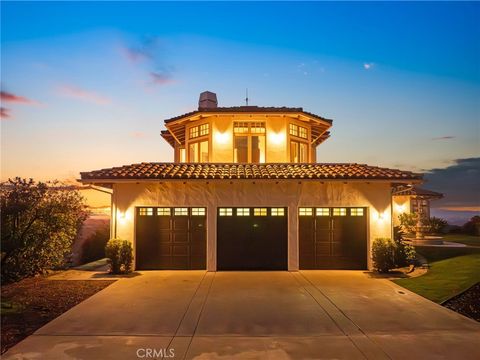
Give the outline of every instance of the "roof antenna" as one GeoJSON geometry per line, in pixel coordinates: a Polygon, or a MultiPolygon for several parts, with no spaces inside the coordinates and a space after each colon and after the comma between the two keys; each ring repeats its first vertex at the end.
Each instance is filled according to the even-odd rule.
{"type": "Polygon", "coordinates": [[[248,99],[249,101],[248,94],[248,88],[246,88],[246,99],[245,97],[246,106],[248,106],[248,99]]]}

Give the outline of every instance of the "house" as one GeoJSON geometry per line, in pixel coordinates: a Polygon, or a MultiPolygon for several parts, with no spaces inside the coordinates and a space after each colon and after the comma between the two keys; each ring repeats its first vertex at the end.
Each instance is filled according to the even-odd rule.
{"type": "Polygon", "coordinates": [[[332,121],[299,108],[243,106],[235,107],[218,107],[216,94],[204,91],[200,97],[198,110],[166,120],[161,136],[173,147],[174,163],[141,163],[81,173],[81,182],[113,189],[111,236],[133,242],[136,269],[175,269],[244,270],[353,269],[371,268],[370,246],[376,237],[392,237],[392,191],[401,185],[414,185],[422,182],[422,176],[413,172],[352,163],[317,163],[316,148],[329,138],[332,121]]]}

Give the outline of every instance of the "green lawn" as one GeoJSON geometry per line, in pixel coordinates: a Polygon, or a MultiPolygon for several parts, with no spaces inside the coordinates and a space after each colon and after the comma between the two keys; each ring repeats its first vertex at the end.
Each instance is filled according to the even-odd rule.
{"type": "Polygon", "coordinates": [[[443,239],[444,241],[461,243],[472,246],[480,246],[480,236],[476,236],[460,234],[446,234],[443,239]]]}
{"type": "Polygon", "coordinates": [[[407,279],[398,279],[393,282],[435,302],[439,303],[457,294],[462,292],[471,286],[480,281],[480,251],[472,251],[470,254],[446,258],[449,250],[444,248],[434,253],[437,257],[440,254],[439,258],[443,257],[444,259],[431,262],[432,261],[423,251],[423,255],[429,260],[431,267],[425,275],[419,277],[407,279]]]}

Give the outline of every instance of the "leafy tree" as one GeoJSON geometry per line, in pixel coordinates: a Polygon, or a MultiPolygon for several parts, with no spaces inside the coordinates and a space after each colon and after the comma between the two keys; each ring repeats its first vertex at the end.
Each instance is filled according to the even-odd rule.
{"type": "Polygon", "coordinates": [[[59,267],[64,264],[66,255],[70,252],[71,245],[79,228],[88,215],[83,199],[77,191],[57,181],[44,183],[17,177],[0,184],[1,206],[1,271],[2,281],[16,281],[20,279],[42,273],[49,269],[59,267]]]}
{"type": "Polygon", "coordinates": [[[473,216],[468,222],[464,224],[462,228],[463,230],[466,234],[475,235],[480,235],[480,216],[473,216]]]}

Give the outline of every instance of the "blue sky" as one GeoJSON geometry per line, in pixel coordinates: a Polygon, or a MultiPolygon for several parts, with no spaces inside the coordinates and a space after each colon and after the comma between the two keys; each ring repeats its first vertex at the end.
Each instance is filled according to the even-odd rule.
{"type": "Polygon", "coordinates": [[[173,161],[172,149],[159,137],[162,120],[195,109],[200,91],[209,90],[216,92],[221,106],[241,105],[248,86],[251,104],[262,106],[301,106],[307,111],[334,119],[332,137],[318,148],[318,160],[322,162],[356,162],[421,171],[455,166],[457,160],[479,157],[480,81],[480,3],[396,3],[268,2],[262,3],[56,2],[1,2],[1,17],[2,123],[2,180],[15,175],[40,179],[77,178],[80,171],[144,161],[173,161]]]}

